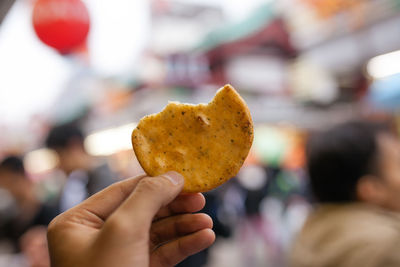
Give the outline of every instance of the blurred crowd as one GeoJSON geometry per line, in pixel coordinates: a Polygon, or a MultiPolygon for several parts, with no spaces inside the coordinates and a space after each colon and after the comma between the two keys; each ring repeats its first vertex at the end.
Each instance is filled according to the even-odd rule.
{"type": "Polygon", "coordinates": [[[23,155],[8,155],[0,162],[0,196],[1,200],[0,241],[0,266],[49,266],[49,259],[47,250],[46,227],[55,216],[67,210],[116,181],[116,175],[112,173],[106,162],[97,160],[87,153],[83,144],[84,135],[79,127],[73,124],[66,124],[51,128],[45,141],[46,146],[54,150],[58,157],[58,169],[66,177],[60,184],[58,193],[51,195],[43,193],[40,189],[42,183],[33,181],[24,168],[23,155]]]}
{"type": "MultiPolygon", "coordinates": [[[[138,163],[132,170],[119,171],[109,165],[111,157],[94,157],[87,152],[84,145],[85,136],[78,123],[68,123],[51,128],[42,144],[56,153],[58,165],[43,179],[35,179],[24,169],[24,155],[6,155],[0,164],[1,228],[0,266],[49,266],[46,244],[46,225],[56,216],[72,207],[114,182],[140,172],[138,163]],[[56,189],[44,190],[49,184],[55,184],[56,189]]],[[[280,262],[289,245],[292,234],[304,220],[308,209],[308,195],[304,171],[300,168],[290,170],[279,166],[268,166],[250,157],[236,178],[219,188],[205,194],[207,203],[203,211],[213,218],[215,231],[220,240],[232,240],[241,246],[241,257],[251,265],[256,260],[267,260],[271,262],[280,262]],[[260,259],[254,258],[254,250],[260,249],[262,244],[262,250],[269,251],[268,259],[262,253],[260,259]]],[[[204,266],[210,257],[217,261],[221,260],[213,256],[212,249],[192,256],[179,266],[204,266]]]]}
{"type": "MultiPolygon", "coordinates": [[[[132,171],[118,172],[110,166],[110,158],[95,157],[87,153],[84,144],[85,136],[78,123],[68,123],[51,128],[43,142],[44,146],[54,151],[57,156],[57,167],[44,179],[34,179],[24,168],[24,155],[10,154],[5,156],[0,163],[0,266],[49,266],[46,235],[46,227],[54,217],[118,180],[132,176],[141,171],[137,163],[132,171]],[[44,190],[50,184],[55,184],[56,189],[44,190]]],[[[266,261],[280,265],[289,246],[293,234],[301,225],[309,208],[307,182],[303,169],[288,170],[282,167],[269,166],[256,162],[249,157],[248,161],[236,178],[219,188],[205,194],[207,202],[202,212],[209,214],[214,222],[214,229],[219,240],[228,240],[241,246],[241,258],[253,267],[255,261],[266,261]],[[269,256],[260,253],[261,258],[255,258],[253,251],[261,249],[267,251],[269,256]]],[[[178,266],[200,266],[211,265],[222,260],[213,256],[212,248],[190,257],[178,266]]]]}
{"type": "MultiPolygon", "coordinates": [[[[399,263],[397,253],[399,209],[400,171],[398,163],[400,159],[400,145],[392,124],[367,121],[351,121],[321,131],[310,133],[306,144],[306,163],[300,168],[290,168],[282,166],[269,166],[254,162],[250,156],[236,177],[221,187],[206,193],[206,205],[202,211],[210,215],[214,222],[213,228],[217,236],[217,243],[210,248],[192,256],[177,266],[366,266],[395,266],[399,263]],[[375,249],[378,243],[383,249],[375,249]]],[[[57,171],[64,174],[56,194],[43,193],[42,186],[57,176],[38,181],[33,180],[24,168],[23,155],[7,155],[0,164],[0,266],[33,267],[50,266],[46,235],[46,227],[53,218],[125,176],[112,170],[106,158],[96,158],[86,152],[83,141],[85,136],[77,124],[72,123],[52,127],[43,143],[58,155],[57,171]]]]}
{"type": "MultiPolygon", "coordinates": [[[[399,192],[400,188],[399,178],[400,144],[392,128],[385,124],[362,121],[355,121],[342,124],[321,132],[311,134],[306,147],[307,160],[305,168],[292,169],[255,164],[248,160],[236,177],[223,186],[205,194],[207,204],[202,211],[210,215],[214,222],[214,230],[217,236],[217,243],[209,249],[189,257],[177,266],[215,266],[219,265],[228,266],[334,266],[353,266],[373,260],[375,264],[365,266],[398,266],[396,265],[380,265],[384,262],[398,264],[396,251],[398,210],[400,206],[399,192]],[[371,254],[379,242],[384,248],[371,254]]],[[[34,182],[24,169],[23,155],[9,155],[0,162],[0,266],[50,266],[46,236],[46,227],[53,218],[121,178],[118,173],[112,172],[106,160],[93,157],[86,152],[83,144],[84,134],[76,124],[67,124],[54,127],[50,130],[44,143],[58,155],[58,170],[65,174],[57,194],[47,196],[40,192],[41,183],[49,181],[34,182]]]]}

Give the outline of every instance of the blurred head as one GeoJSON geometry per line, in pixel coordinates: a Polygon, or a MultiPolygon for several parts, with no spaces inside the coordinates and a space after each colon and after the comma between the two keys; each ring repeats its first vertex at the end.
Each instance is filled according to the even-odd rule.
{"type": "Polygon", "coordinates": [[[0,164],[0,168],[1,170],[5,170],[15,173],[13,174],[18,174],[24,176],[25,176],[25,171],[23,163],[23,161],[20,157],[16,156],[8,156],[3,159],[0,164]]]}
{"type": "Polygon", "coordinates": [[[31,182],[27,177],[25,171],[22,159],[17,156],[9,156],[5,158],[0,162],[0,186],[8,191],[17,199],[23,198],[28,193],[33,190],[33,186],[31,182]]]}
{"type": "Polygon", "coordinates": [[[59,157],[59,167],[68,174],[73,171],[81,168],[85,169],[87,160],[85,160],[87,154],[84,148],[83,142],[84,140],[84,136],[80,128],[74,124],[62,124],[64,125],[55,126],[50,130],[45,142],[47,147],[55,150],[59,157]]]}
{"type": "Polygon", "coordinates": [[[323,203],[345,203],[361,201],[373,204],[392,210],[400,211],[400,144],[396,137],[383,125],[360,121],[343,123],[324,132],[311,136],[307,146],[307,161],[312,190],[318,202],[323,203]]]}

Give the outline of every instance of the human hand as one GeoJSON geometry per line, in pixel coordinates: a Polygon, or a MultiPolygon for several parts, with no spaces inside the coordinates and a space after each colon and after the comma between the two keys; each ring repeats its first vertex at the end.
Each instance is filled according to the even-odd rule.
{"type": "Polygon", "coordinates": [[[114,184],[94,195],[85,201],[55,218],[49,226],[48,237],[51,262],[53,267],[110,266],[128,267],[136,266],[145,267],[150,266],[155,267],[174,266],[185,258],[210,246],[215,241],[215,236],[212,230],[212,220],[207,214],[190,214],[200,210],[205,205],[205,200],[202,194],[179,194],[183,186],[183,179],[177,172],[169,172],[158,177],[147,177],[143,175],[114,184]]]}

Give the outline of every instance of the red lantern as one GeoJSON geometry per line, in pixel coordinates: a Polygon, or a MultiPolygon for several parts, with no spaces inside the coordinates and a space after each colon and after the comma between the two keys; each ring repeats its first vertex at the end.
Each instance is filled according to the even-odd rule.
{"type": "Polygon", "coordinates": [[[89,30],[90,20],[87,8],[81,0],[37,0],[34,5],[32,18],[34,30],[41,41],[47,45],[54,48],[62,54],[66,54],[77,48],[85,43],[89,30]]]}

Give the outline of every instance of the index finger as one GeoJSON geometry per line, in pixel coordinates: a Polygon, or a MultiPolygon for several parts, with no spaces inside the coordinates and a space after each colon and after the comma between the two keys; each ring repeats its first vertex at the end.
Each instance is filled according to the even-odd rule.
{"type": "Polygon", "coordinates": [[[184,193],[176,197],[171,203],[164,207],[160,209],[160,211],[155,215],[154,221],[167,217],[178,214],[185,213],[190,213],[200,211],[205,205],[205,199],[202,193],[184,193]]]}
{"type": "Polygon", "coordinates": [[[99,192],[95,194],[83,202],[73,208],[74,211],[79,210],[85,210],[91,212],[104,221],[119,207],[132,192],[136,186],[142,178],[146,177],[145,173],[135,177],[124,180],[113,184],[99,192]]]}

